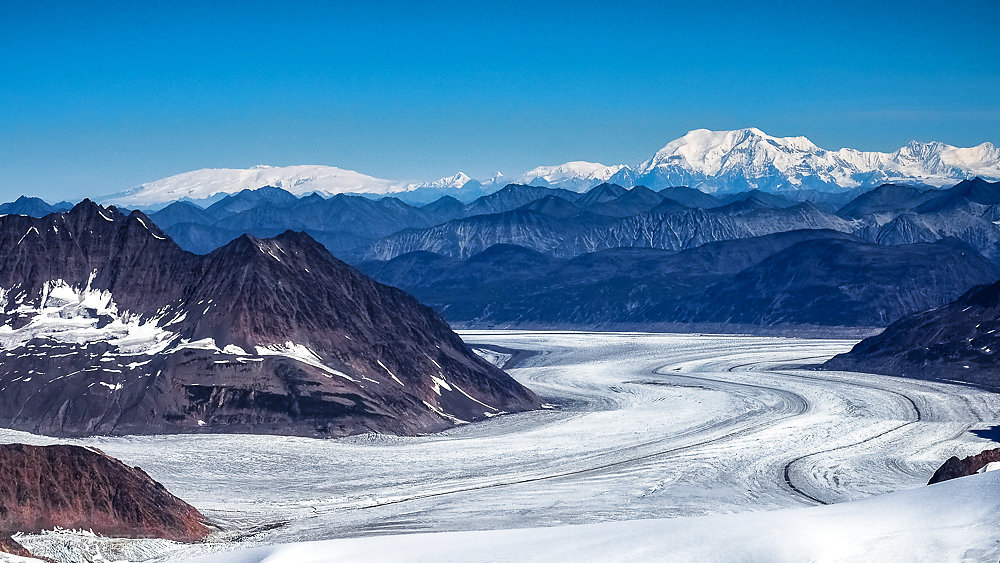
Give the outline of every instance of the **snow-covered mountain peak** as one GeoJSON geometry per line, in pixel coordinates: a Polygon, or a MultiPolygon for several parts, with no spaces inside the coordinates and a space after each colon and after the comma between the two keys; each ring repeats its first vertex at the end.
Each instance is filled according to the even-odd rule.
{"type": "Polygon", "coordinates": [[[734,192],[749,189],[776,191],[806,189],[834,191],[892,183],[944,186],[977,176],[990,180],[1000,180],[1000,149],[988,141],[966,149],[939,142],[912,141],[892,152],[863,151],[851,148],[823,149],[804,136],[776,137],[754,127],[722,131],[695,129],[670,142],[634,168],[624,164],[606,165],[598,162],[576,161],[536,167],[519,176],[507,177],[498,172],[490,179],[476,181],[462,171],[428,183],[397,182],[331,166],[310,165],[279,167],[262,164],[246,169],[203,169],[160,179],[100,200],[129,207],[156,207],[179,199],[203,200],[271,185],[301,196],[314,192],[328,196],[340,193],[386,194],[400,192],[471,189],[488,193],[511,183],[556,187],[582,192],[606,181],[628,187],[642,185],[654,189],[683,185],[709,192],[734,192]]]}
{"type": "Polygon", "coordinates": [[[128,207],[152,206],[181,199],[200,200],[223,194],[235,193],[245,189],[255,189],[267,186],[278,187],[299,196],[315,192],[328,196],[343,193],[388,193],[405,189],[399,183],[332,166],[316,165],[299,165],[282,167],[258,165],[247,169],[201,169],[172,176],[144,184],[124,192],[104,197],[102,201],[128,207]]]}
{"type": "Polygon", "coordinates": [[[941,186],[975,176],[994,179],[1000,178],[1000,151],[990,143],[961,149],[941,142],[912,142],[891,153],[863,151],[847,148],[832,151],[821,148],[805,137],[773,137],[755,127],[728,131],[694,130],[669,143],[636,168],[636,176],[629,178],[633,183],[656,187],[685,184],[708,192],[759,189],[774,191],[794,189],[834,190],[864,186],[873,187],[885,182],[913,183],[941,186]]]}
{"type": "Polygon", "coordinates": [[[440,188],[460,188],[473,179],[464,172],[459,172],[451,176],[448,176],[427,184],[413,184],[412,189],[421,187],[440,188]]]}
{"type": "Polygon", "coordinates": [[[746,128],[727,131],[713,131],[705,129],[696,129],[669,143],[661,149],[651,158],[641,163],[637,169],[639,173],[647,173],[660,166],[680,166],[688,170],[710,175],[716,174],[728,166],[755,166],[759,168],[769,163],[791,161],[800,153],[824,152],[806,137],[773,137],[756,128],[746,128]]]}
{"type": "Polygon", "coordinates": [[[514,183],[554,186],[583,191],[600,183],[605,182],[621,170],[628,169],[627,165],[606,165],[599,163],[583,161],[571,161],[561,164],[540,166],[528,171],[516,179],[514,183]]]}

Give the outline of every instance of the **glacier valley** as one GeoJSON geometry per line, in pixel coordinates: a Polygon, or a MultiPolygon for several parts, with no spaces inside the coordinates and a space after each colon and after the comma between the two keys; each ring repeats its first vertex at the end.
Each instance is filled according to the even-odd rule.
{"type": "Polygon", "coordinates": [[[80,561],[158,561],[200,558],[235,561],[384,560],[405,552],[420,560],[591,558],[616,560],[670,554],[682,559],[850,560],[875,555],[898,560],[996,560],[1000,550],[1000,471],[926,487],[924,483],[948,456],[977,453],[990,445],[989,430],[1000,421],[1000,396],[963,385],[809,368],[851,348],[855,340],[674,334],[501,331],[465,331],[462,338],[544,399],[549,409],[496,417],[429,436],[399,437],[371,434],[330,440],[250,435],[177,435],[105,437],[63,440],[0,429],[4,440],[38,444],[71,443],[95,447],[145,471],[220,527],[204,544],[106,538],[81,531],[55,531],[16,538],[37,555],[80,561]]]}

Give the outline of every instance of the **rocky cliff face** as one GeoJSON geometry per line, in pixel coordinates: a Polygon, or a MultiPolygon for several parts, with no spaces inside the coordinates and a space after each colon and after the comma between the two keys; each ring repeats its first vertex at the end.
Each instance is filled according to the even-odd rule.
{"type": "Polygon", "coordinates": [[[9,216],[0,221],[0,425],[54,435],[211,431],[257,432],[333,436],[373,430],[405,434],[438,431],[460,422],[538,407],[538,398],[504,373],[476,356],[438,315],[398,289],[383,286],[336,259],[308,235],[288,232],[268,240],[244,235],[205,257],[182,251],[139,211],[129,215],[85,201],[66,213],[40,218],[9,216]]]}
{"type": "Polygon", "coordinates": [[[45,446],[29,446],[21,444],[0,444],[0,533],[33,532],[60,527],[70,529],[88,529],[107,536],[161,538],[179,541],[198,541],[209,533],[204,517],[194,508],[171,494],[162,486],[137,467],[130,467],[97,450],[67,445],[45,446]]]}

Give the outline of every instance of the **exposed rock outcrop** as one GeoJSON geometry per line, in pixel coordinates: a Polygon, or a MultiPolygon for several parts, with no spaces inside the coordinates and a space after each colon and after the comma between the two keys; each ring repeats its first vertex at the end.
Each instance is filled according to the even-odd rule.
{"type": "Polygon", "coordinates": [[[8,534],[0,532],[0,553],[4,553],[24,557],[32,557],[31,553],[8,534]]]}
{"type": "Polygon", "coordinates": [[[986,450],[979,454],[960,459],[956,455],[949,458],[933,475],[928,484],[932,484],[957,478],[972,475],[978,472],[985,467],[988,463],[1000,462],[1000,448],[986,450]]]}
{"type": "Polygon", "coordinates": [[[836,356],[825,363],[824,368],[831,369],[877,373],[925,379],[957,380],[995,389],[1000,387],[1000,362],[997,355],[1000,351],[1000,281],[989,285],[975,287],[949,304],[901,318],[879,334],[861,341],[850,352],[836,356]]]}
{"type": "MultiPolygon", "coordinates": [[[[21,532],[36,532],[57,527],[69,529],[87,529],[103,535],[138,538],[159,538],[189,542],[203,539],[209,532],[205,519],[196,509],[171,494],[139,468],[129,466],[96,450],[71,445],[33,446],[18,444],[0,445],[0,535],[21,532]]],[[[11,553],[18,554],[18,543],[10,543],[11,553]]]]}

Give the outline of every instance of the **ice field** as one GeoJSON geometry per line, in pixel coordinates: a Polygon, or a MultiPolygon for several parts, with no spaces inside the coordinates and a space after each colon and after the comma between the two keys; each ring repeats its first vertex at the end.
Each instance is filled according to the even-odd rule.
{"type": "Polygon", "coordinates": [[[42,444],[62,441],[94,446],[143,469],[222,528],[202,544],[186,545],[158,540],[121,540],[65,531],[18,537],[33,553],[69,560],[167,560],[226,554],[233,561],[290,561],[343,559],[554,559],[601,559],[742,557],[844,559],[899,555],[898,549],[914,550],[907,559],[955,557],[998,559],[1000,540],[1000,471],[925,488],[931,473],[950,455],[969,455],[997,445],[987,438],[1000,419],[1000,396],[964,386],[857,373],[816,371],[807,367],[849,349],[856,341],[708,335],[503,331],[465,331],[461,336],[474,347],[500,347],[499,352],[483,352],[502,362],[506,349],[534,352],[517,355],[509,373],[540,395],[552,409],[506,416],[432,435],[406,438],[370,435],[334,440],[242,435],[181,435],[61,440],[2,430],[0,440],[42,444]],[[858,545],[823,545],[824,537],[856,538],[858,545]],[[734,552],[703,550],[714,540],[731,542],[734,552]],[[337,539],[333,542],[274,548],[269,545],[337,539]],[[779,533],[808,552],[776,544],[779,533]]]}

